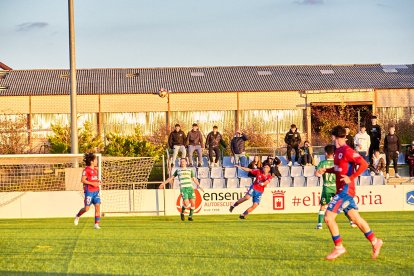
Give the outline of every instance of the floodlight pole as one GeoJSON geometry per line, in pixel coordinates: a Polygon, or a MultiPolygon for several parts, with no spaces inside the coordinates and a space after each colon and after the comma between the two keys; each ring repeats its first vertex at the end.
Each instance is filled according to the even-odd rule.
{"type": "Polygon", "coordinates": [[[68,0],[69,25],[69,41],[70,63],[70,99],[71,121],[71,154],[78,154],[78,144],[77,121],[77,97],[76,99],[77,94],[76,89],[77,85],[76,78],[76,74],[75,51],[75,40],[74,17],[74,5],[73,0],[68,0]]]}

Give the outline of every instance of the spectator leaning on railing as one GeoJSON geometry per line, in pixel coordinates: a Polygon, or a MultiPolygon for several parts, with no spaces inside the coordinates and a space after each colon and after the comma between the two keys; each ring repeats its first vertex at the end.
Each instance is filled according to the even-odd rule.
{"type": "Polygon", "coordinates": [[[186,158],[186,147],[185,149],[186,141],[186,137],[185,133],[181,130],[180,124],[176,124],[175,126],[175,130],[170,133],[168,141],[169,148],[173,150],[173,156],[171,160],[171,165],[174,165],[176,159],[178,155],[179,150],[182,154],[181,158],[186,158]]]}
{"type": "Polygon", "coordinates": [[[189,131],[187,135],[187,139],[186,144],[188,145],[189,161],[189,166],[193,166],[193,155],[194,151],[197,151],[198,159],[198,166],[201,167],[202,165],[202,149],[204,148],[203,137],[201,132],[198,127],[198,126],[195,122],[192,126],[192,130],[189,131]]]}
{"type": "Polygon", "coordinates": [[[247,163],[245,155],[245,143],[248,139],[247,135],[246,135],[239,130],[237,130],[234,136],[231,141],[231,151],[234,156],[234,160],[235,164],[242,165],[240,166],[246,167],[247,163]]]}

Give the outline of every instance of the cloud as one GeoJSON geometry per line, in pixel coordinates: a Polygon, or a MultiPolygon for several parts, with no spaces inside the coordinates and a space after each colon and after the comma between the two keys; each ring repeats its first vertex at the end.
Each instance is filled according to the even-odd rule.
{"type": "Polygon", "coordinates": [[[32,31],[30,30],[41,29],[47,27],[49,24],[45,22],[27,22],[25,23],[24,23],[17,25],[16,30],[17,28],[17,31],[21,32],[32,31]]]}
{"type": "Polygon", "coordinates": [[[324,0],[298,0],[294,2],[297,4],[304,5],[320,5],[324,4],[324,0]]]}

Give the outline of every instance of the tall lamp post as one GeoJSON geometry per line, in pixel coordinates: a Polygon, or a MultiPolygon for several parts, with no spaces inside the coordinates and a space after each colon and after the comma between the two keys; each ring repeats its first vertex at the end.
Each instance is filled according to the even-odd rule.
{"type": "Polygon", "coordinates": [[[77,95],[76,88],[77,84],[76,83],[76,74],[75,51],[75,41],[74,18],[74,5],[73,0],[68,0],[69,29],[69,40],[70,62],[70,99],[71,121],[71,154],[78,154],[78,144],[77,121],[77,104],[76,93],[77,95]]]}
{"type": "Polygon", "coordinates": [[[167,119],[166,132],[167,136],[168,134],[171,129],[171,118],[170,101],[170,97],[169,99],[170,93],[173,91],[169,90],[165,89],[166,88],[161,88],[160,90],[154,93],[155,94],[162,98],[167,98],[167,119]]]}

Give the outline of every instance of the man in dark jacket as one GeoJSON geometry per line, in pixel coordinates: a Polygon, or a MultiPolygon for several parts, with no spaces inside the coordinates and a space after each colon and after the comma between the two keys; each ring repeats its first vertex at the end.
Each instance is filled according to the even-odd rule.
{"type": "Polygon", "coordinates": [[[372,116],[371,121],[371,125],[368,127],[367,132],[370,137],[371,141],[371,144],[369,150],[369,157],[371,161],[371,159],[375,150],[379,150],[380,148],[381,132],[381,128],[377,123],[377,118],[376,116],[372,116]]]}
{"type": "Polygon", "coordinates": [[[291,152],[293,148],[295,151],[295,165],[299,165],[298,161],[299,157],[299,146],[301,142],[301,138],[299,133],[295,124],[293,124],[292,123],[290,131],[286,133],[285,140],[286,145],[287,143],[287,153],[288,165],[290,166],[292,165],[292,161],[291,152]]]}
{"type": "Polygon", "coordinates": [[[188,132],[187,137],[187,141],[189,156],[189,166],[193,166],[193,154],[195,150],[197,151],[198,159],[198,167],[202,167],[202,150],[204,147],[203,138],[202,134],[199,129],[197,124],[195,122],[192,126],[192,130],[188,132]]]}
{"type": "Polygon", "coordinates": [[[248,137],[243,133],[239,130],[237,130],[234,136],[231,141],[231,151],[234,156],[234,160],[235,164],[242,165],[240,166],[246,167],[248,166],[246,157],[245,156],[245,143],[248,139],[248,137]]]}
{"type": "Polygon", "coordinates": [[[400,141],[399,137],[395,134],[395,128],[396,127],[392,126],[389,128],[389,132],[386,136],[384,140],[384,151],[386,155],[386,179],[389,179],[389,167],[392,159],[395,172],[395,176],[396,178],[400,178],[398,171],[397,162],[398,164],[398,156],[401,148],[400,141]]]}
{"type": "Polygon", "coordinates": [[[174,165],[179,151],[181,152],[181,154],[182,158],[186,158],[186,150],[185,146],[186,142],[186,138],[185,134],[181,129],[180,125],[176,123],[175,128],[175,130],[170,133],[168,141],[169,148],[173,150],[173,156],[171,160],[171,164],[174,165]]]}
{"type": "Polygon", "coordinates": [[[349,126],[346,126],[344,127],[346,131],[346,144],[353,149],[355,149],[354,142],[354,137],[350,134],[350,130],[349,126]]]}
{"type": "Polygon", "coordinates": [[[209,157],[211,166],[218,166],[221,152],[219,146],[222,145],[226,149],[226,145],[223,139],[221,134],[218,131],[218,127],[214,126],[212,131],[207,135],[206,142],[205,144],[209,151],[209,157]],[[213,151],[215,154],[215,160],[213,163],[213,151]]]}

